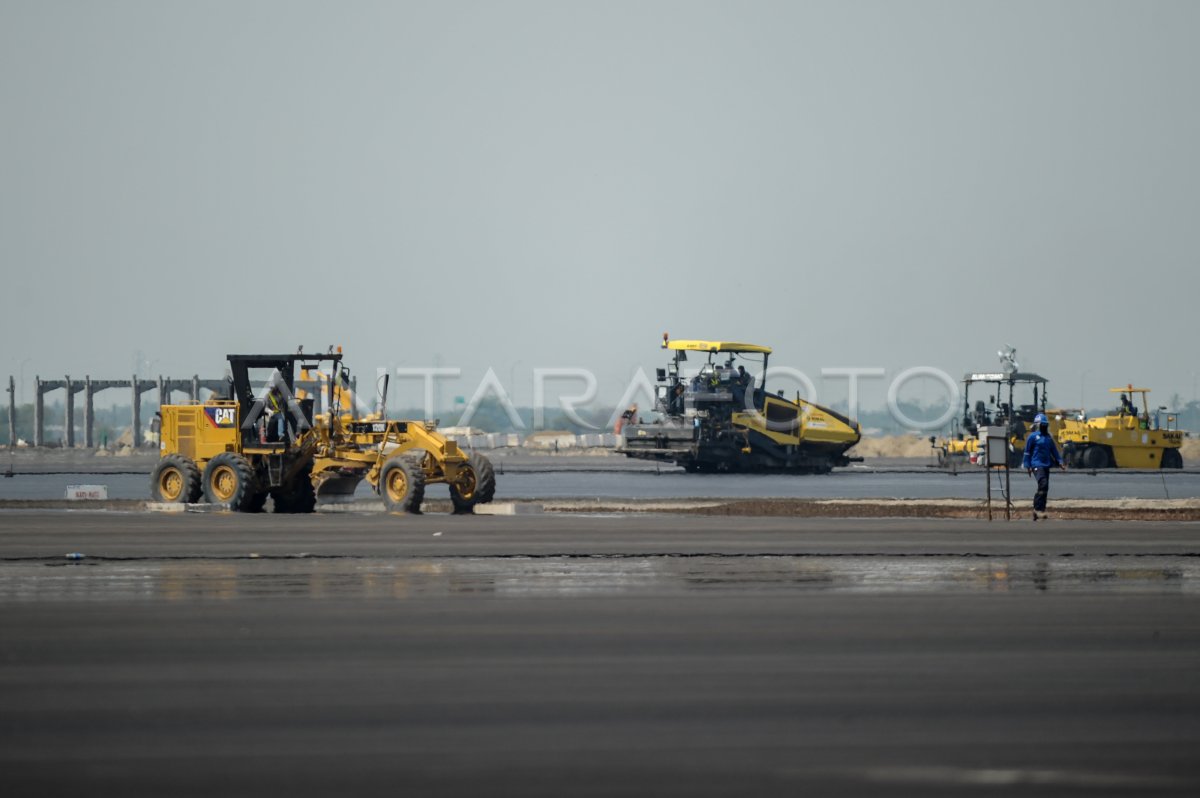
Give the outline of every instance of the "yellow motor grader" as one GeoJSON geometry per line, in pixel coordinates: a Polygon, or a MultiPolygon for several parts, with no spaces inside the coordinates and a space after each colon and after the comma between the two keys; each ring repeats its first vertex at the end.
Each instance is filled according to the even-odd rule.
{"type": "Polygon", "coordinates": [[[324,354],[228,355],[230,381],[228,393],[199,404],[165,405],[161,408],[160,460],[152,475],[151,492],[159,501],[196,503],[201,499],[242,512],[261,512],[270,497],[275,513],[305,513],[314,511],[318,496],[351,494],[364,478],[392,512],[419,513],[427,484],[447,483],[455,511],[466,513],[495,497],[495,472],[485,456],[463,452],[429,422],[388,420],[383,411],[356,419],[353,407],[342,407],[351,381],[339,351],[324,354]],[[318,382],[297,381],[296,374],[323,374],[322,366],[328,366],[328,378],[318,382]],[[325,408],[318,413],[317,400],[323,398],[325,408]]]}

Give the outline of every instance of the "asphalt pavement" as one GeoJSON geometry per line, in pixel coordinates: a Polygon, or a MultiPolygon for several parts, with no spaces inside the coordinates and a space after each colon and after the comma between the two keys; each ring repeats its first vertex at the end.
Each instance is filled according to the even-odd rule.
{"type": "Polygon", "coordinates": [[[1198,524],[934,520],[541,516],[509,518],[365,515],[303,517],[49,512],[0,512],[0,786],[6,795],[74,793],[204,795],[791,795],[798,794],[1195,795],[1200,788],[1200,615],[1198,524]]]}

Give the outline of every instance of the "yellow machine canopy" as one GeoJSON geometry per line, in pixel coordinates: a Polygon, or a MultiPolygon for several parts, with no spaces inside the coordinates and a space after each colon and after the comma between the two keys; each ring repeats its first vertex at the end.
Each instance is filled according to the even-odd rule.
{"type": "Polygon", "coordinates": [[[663,348],[674,350],[711,352],[752,353],[771,354],[772,348],[748,343],[720,341],[692,340],[670,340],[664,337],[663,348]]]}

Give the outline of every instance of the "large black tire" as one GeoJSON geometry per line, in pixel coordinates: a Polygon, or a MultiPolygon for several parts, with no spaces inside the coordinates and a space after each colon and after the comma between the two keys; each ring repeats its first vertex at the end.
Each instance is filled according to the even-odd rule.
{"type": "Polygon", "coordinates": [[[231,510],[242,512],[256,512],[261,511],[266,495],[258,490],[253,470],[244,456],[230,452],[222,452],[209,461],[203,476],[203,489],[206,500],[213,504],[227,505],[231,510]]]}
{"type": "Polygon", "coordinates": [[[1079,449],[1074,443],[1068,442],[1063,445],[1061,451],[1062,459],[1065,465],[1072,469],[1078,469],[1082,468],[1081,453],[1079,449]]]}
{"type": "Polygon", "coordinates": [[[479,485],[477,504],[491,503],[495,497],[496,485],[495,471],[489,459],[481,454],[475,453],[470,456],[470,461],[476,472],[479,485]]]}
{"type": "Polygon", "coordinates": [[[470,513],[476,505],[490,502],[494,499],[496,484],[494,470],[489,460],[481,454],[474,453],[469,456],[467,467],[463,471],[459,481],[450,484],[450,494],[455,513],[470,513]]]}
{"type": "Polygon", "coordinates": [[[1085,469],[1095,470],[1109,468],[1111,464],[1111,459],[1107,447],[1093,444],[1087,446],[1082,453],[1081,460],[1082,464],[1085,469]]]}
{"type": "Polygon", "coordinates": [[[1178,448],[1165,448],[1162,453],[1160,463],[1160,467],[1164,469],[1181,469],[1183,465],[1182,457],[1178,448]]]}
{"type": "Polygon", "coordinates": [[[406,456],[391,458],[384,466],[380,475],[379,490],[388,511],[420,514],[420,508],[423,501],[425,485],[425,475],[420,460],[406,456]]]}
{"type": "Polygon", "coordinates": [[[293,514],[314,512],[316,505],[316,491],[311,479],[311,470],[306,467],[294,476],[290,482],[271,491],[271,495],[273,499],[273,512],[278,513],[289,513],[293,514]]]}
{"type": "Polygon", "coordinates": [[[170,454],[161,459],[153,472],[151,482],[151,494],[157,501],[170,502],[197,503],[202,495],[201,475],[197,465],[190,459],[180,454],[170,454]]]}

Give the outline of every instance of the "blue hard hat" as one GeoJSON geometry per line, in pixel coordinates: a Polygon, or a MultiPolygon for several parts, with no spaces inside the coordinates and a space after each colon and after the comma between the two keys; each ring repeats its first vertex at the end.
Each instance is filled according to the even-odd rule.
{"type": "Polygon", "coordinates": [[[1034,424],[1048,424],[1048,420],[1047,416],[1043,413],[1038,413],[1034,419],[1034,424]]]}

